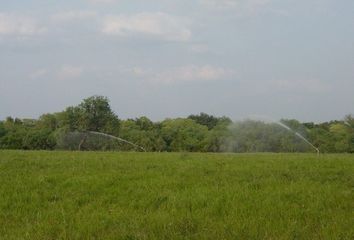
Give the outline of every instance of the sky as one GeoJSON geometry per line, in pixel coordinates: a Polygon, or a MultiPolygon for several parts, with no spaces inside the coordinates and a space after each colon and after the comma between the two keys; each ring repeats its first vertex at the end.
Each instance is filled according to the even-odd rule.
{"type": "Polygon", "coordinates": [[[4,0],[0,4],[0,120],[10,116],[24,118],[36,118],[45,113],[63,111],[66,107],[79,104],[82,99],[94,95],[107,96],[115,113],[122,119],[146,116],[156,121],[167,118],[182,117],[203,112],[219,116],[226,115],[235,120],[260,116],[275,119],[284,118],[318,122],[339,119],[350,113],[354,114],[354,0],[151,0],[4,0]]]}

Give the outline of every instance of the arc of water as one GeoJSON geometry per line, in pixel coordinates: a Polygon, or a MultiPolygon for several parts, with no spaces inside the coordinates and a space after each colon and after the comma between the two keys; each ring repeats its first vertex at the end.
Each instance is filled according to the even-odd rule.
{"type": "Polygon", "coordinates": [[[350,123],[348,121],[344,121],[344,124],[351,128],[352,128],[352,124],[351,126],[350,123]]]}
{"type": "Polygon", "coordinates": [[[314,149],[316,150],[318,156],[320,154],[320,150],[315,146],[312,143],[299,133],[295,131],[286,125],[279,121],[277,122],[276,123],[289,131],[293,133],[298,137],[304,141],[308,144],[314,149]]]}
{"type": "Polygon", "coordinates": [[[284,124],[280,121],[275,120],[267,116],[261,115],[254,115],[249,117],[253,118],[252,117],[260,120],[261,121],[267,122],[270,123],[275,123],[279,125],[289,131],[293,133],[298,137],[304,141],[312,147],[317,153],[318,156],[320,154],[320,150],[316,147],[307,139],[299,133],[295,131],[286,125],[284,124]]]}
{"type": "Polygon", "coordinates": [[[126,140],[119,137],[118,137],[111,135],[99,132],[92,131],[88,131],[89,133],[102,136],[108,137],[116,140],[122,142],[126,143],[135,147],[136,148],[143,150],[145,153],[146,151],[144,147],[143,149],[143,147],[126,140]]]}

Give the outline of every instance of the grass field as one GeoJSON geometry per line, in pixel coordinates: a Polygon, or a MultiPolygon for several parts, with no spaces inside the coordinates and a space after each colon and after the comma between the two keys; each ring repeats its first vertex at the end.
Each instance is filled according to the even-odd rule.
{"type": "Polygon", "coordinates": [[[155,153],[40,152],[0,151],[0,239],[177,239],[354,239],[354,155],[323,155],[318,158],[314,155],[298,154],[244,154],[240,155],[224,154],[155,153]]]}

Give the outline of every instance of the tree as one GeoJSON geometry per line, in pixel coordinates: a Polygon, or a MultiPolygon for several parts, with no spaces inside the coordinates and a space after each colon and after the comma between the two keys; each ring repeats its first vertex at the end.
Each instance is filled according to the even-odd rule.
{"type": "Polygon", "coordinates": [[[148,118],[144,116],[139,118],[138,119],[137,117],[135,121],[137,126],[140,126],[138,127],[142,130],[148,131],[146,130],[152,130],[154,127],[154,125],[152,121],[148,118]]]}
{"type": "Polygon", "coordinates": [[[213,129],[209,130],[206,140],[205,151],[210,152],[220,152],[224,151],[231,133],[230,129],[231,123],[232,123],[230,119],[226,118],[221,118],[218,123],[213,129]]]}
{"type": "Polygon", "coordinates": [[[330,133],[332,133],[334,142],[335,151],[338,152],[350,152],[351,148],[352,133],[350,132],[351,128],[344,124],[337,123],[330,126],[330,133]]]}
{"type": "Polygon", "coordinates": [[[85,130],[85,127],[83,123],[83,118],[84,118],[82,109],[78,107],[67,107],[66,110],[58,114],[57,115],[58,123],[59,127],[68,131],[77,131],[77,130],[81,131],[85,130]]]}
{"type": "Polygon", "coordinates": [[[58,120],[56,115],[54,114],[45,114],[41,116],[40,117],[38,121],[37,120],[36,126],[41,129],[47,129],[52,131],[56,130],[59,126],[58,120]]]}
{"type": "Polygon", "coordinates": [[[56,140],[52,134],[52,131],[49,129],[32,129],[28,131],[27,132],[27,133],[23,140],[23,147],[24,149],[33,150],[52,150],[55,148],[56,144],[56,140]]]}
{"type": "Polygon", "coordinates": [[[184,119],[181,118],[177,119],[168,119],[162,122],[161,134],[166,144],[167,151],[189,151],[193,152],[202,151],[205,149],[206,142],[205,140],[208,133],[208,128],[195,122],[194,120],[190,119],[184,119]]]}
{"type": "Polygon", "coordinates": [[[93,96],[83,100],[81,104],[78,107],[81,114],[82,120],[83,129],[91,131],[102,132],[113,134],[117,134],[119,127],[119,120],[110,107],[108,98],[101,96],[93,96]]]}
{"type": "Polygon", "coordinates": [[[27,133],[26,129],[21,120],[17,118],[15,120],[11,117],[7,117],[5,121],[3,123],[3,130],[6,134],[2,136],[0,140],[0,144],[1,148],[8,149],[23,149],[23,141],[27,133]]]}
{"type": "Polygon", "coordinates": [[[3,122],[0,122],[0,138],[6,135],[6,130],[3,122]]]}
{"type": "Polygon", "coordinates": [[[347,115],[346,117],[345,115],[344,121],[347,125],[354,129],[354,117],[351,115],[347,115]]]}
{"type": "Polygon", "coordinates": [[[120,122],[118,118],[111,109],[109,104],[109,100],[105,97],[101,96],[93,96],[83,100],[78,106],[70,107],[66,108],[66,110],[53,116],[48,115],[44,115],[40,121],[42,125],[51,126],[55,125],[59,128],[66,129],[67,132],[78,131],[91,131],[102,132],[113,135],[118,135],[120,122]]]}
{"type": "Polygon", "coordinates": [[[292,119],[281,119],[280,122],[290,128],[291,130],[299,133],[305,137],[306,137],[307,133],[305,125],[300,123],[298,120],[292,119]]]}
{"type": "MultiPolygon", "coordinates": [[[[143,147],[147,151],[158,151],[158,152],[166,150],[166,145],[161,135],[161,130],[160,132],[161,127],[159,123],[154,123],[146,117],[142,117],[135,119],[130,119],[121,121],[120,137],[136,144],[143,147]]],[[[124,150],[132,150],[132,147],[129,145],[125,145],[121,147],[124,150]]]]}
{"type": "Polygon", "coordinates": [[[229,118],[225,117],[223,117],[219,118],[212,115],[209,115],[203,112],[198,115],[190,115],[188,118],[193,120],[199,124],[202,125],[207,126],[209,131],[210,130],[212,129],[220,122],[226,122],[231,123],[231,121],[229,118]]]}
{"type": "Polygon", "coordinates": [[[350,126],[351,130],[350,128],[350,150],[348,150],[352,153],[354,153],[354,119],[353,115],[347,115],[344,120],[347,125],[350,126]]]}

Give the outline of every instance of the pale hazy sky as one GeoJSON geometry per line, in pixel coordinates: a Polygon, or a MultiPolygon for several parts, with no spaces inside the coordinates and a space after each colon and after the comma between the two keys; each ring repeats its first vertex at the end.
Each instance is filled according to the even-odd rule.
{"type": "Polygon", "coordinates": [[[145,115],[154,120],[205,112],[217,115],[226,115],[234,119],[240,119],[255,115],[267,116],[271,118],[294,118],[304,121],[323,121],[343,118],[345,114],[354,113],[354,0],[348,0],[123,0],[1,0],[0,7],[0,119],[10,116],[25,118],[37,117],[43,113],[61,111],[67,106],[78,104],[84,98],[93,95],[103,95],[109,97],[113,109],[121,118],[136,117],[145,115]]]}

